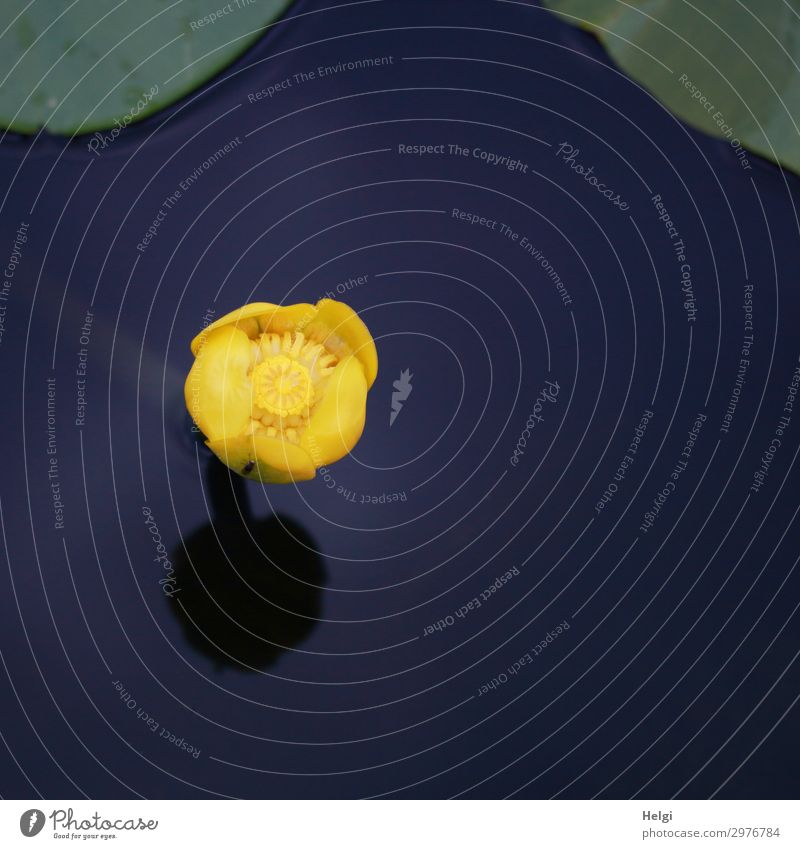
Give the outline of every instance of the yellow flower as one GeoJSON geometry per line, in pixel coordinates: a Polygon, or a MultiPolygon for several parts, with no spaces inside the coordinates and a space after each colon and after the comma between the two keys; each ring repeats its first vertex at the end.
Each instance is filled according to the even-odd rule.
{"type": "Polygon", "coordinates": [[[184,386],[188,411],[206,438],[206,444],[229,468],[246,477],[270,483],[284,483],[313,479],[317,467],[329,465],[349,453],[360,438],[365,423],[366,395],[377,374],[376,346],[366,326],[353,310],[341,302],[324,299],[315,304],[282,306],[254,302],[230,313],[208,326],[190,343],[195,360],[184,386]]]}

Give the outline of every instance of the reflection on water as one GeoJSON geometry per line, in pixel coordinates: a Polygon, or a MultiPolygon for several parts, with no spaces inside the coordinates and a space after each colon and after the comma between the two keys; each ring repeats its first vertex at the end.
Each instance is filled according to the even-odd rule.
{"type": "Polygon", "coordinates": [[[255,520],[250,513],[245,481],[234,475],[220,462],[211,460],[207,474],[208,494],[213,521],[187,537],[173,553],[177,593],[169,601],[190,643],[223,667],[256,670],[269,666],[285,651],[294,647],[311,633],[320,614],[321,588],[325,581],[325,571],[313,540],[298,523],[281,515],[255,520]]]}

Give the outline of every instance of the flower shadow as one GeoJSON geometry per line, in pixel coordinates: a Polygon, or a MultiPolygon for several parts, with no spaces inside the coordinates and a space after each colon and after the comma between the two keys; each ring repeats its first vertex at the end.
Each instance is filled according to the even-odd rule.
{"type": "Polygon", "coordinates": [[[315,627],[321,612],[321,591],[326,579],[325,569],[312,538],[295,520],[276,514],[260,520],[251,516],[244,479],[232,474],[223,464],[213,459],[208,465],[207,480],[212,520],[189,536],[174,550],[175,590],[170,599],[170,607],[182,626],[189,644],[213,660],[219,670],[229,667],[254,672],[272,665],[285,651],[290,651],[309,636],[315,627]]]}

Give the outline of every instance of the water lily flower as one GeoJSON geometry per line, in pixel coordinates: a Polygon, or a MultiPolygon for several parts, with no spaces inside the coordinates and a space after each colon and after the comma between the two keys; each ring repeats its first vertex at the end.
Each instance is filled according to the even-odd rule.
{"type": "Polygon", "coordinates": [[[269,483],[285,483],[313,479],[317,467],[329,465],[349,453],[361,436],[365,421],[367,392],[377,376],[376,346],[365,324],[351,308],[337,300],[323,299],[317,303],[280,306],[268,303],[251,303],[229,313],[206,327],[190,344],[195,359],[185,384],[185,401],[192,419],[206,437],[206,445],[231,469],[243,476],[269,483]]]}

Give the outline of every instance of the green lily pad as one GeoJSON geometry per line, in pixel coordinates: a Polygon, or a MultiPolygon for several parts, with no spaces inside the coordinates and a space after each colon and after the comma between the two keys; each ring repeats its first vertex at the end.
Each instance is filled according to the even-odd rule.
{"type": "Polygon", "coordinates": [[[568,21],[594,33],[620,68],[643,85],[684,121],[710,134],[727,139],[742,158],[738,144],[800,173],[800,0],[760,0],[752,3],[727,0],[635,0],[543,0],[544,4],[568,21]]]}
{"type": "Polygon", "coordinates": [[[71,135],[126,125],[173,103],[227,66],[285,12],[293,0],[152,0],[71,0],[67,2],[4,0],[3,24],[0,28],[0,126],[21,133],[33,133],[43,127],[52,134],[71,135]]]}

